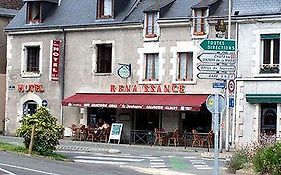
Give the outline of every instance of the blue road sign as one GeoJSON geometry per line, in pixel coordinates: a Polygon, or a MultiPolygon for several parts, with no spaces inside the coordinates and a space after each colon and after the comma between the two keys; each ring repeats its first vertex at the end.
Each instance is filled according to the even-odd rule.
{"type": "Polygon", "coordinates": [[[229,97],[229,107],[232,108],[234,107],[234,98],[233,97],[229,97]]]}
{"type": "Polygon", "coordinates": [[[212,84],[213,86],[213,88],[219,88],[224,89],[226,84],[223,82],[217,82],[212,84]]]}

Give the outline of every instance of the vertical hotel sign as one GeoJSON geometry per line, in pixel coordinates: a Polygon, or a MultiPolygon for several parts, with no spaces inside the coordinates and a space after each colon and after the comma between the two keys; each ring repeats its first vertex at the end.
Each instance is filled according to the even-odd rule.
{"type": "Polygon", "coordinates": [[[52,44],[51,49],[51,76],[50,74],[51,78],[51,81],[58,81],[59,79],[59,68],[60,52],[60,48],[61,40],[52,40],[51,43],[52,44]]]}

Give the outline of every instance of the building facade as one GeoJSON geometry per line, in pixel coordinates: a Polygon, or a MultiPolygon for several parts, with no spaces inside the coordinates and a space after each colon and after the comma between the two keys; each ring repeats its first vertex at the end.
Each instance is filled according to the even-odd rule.
{"type": "Polygon", "coordinates": [[[280,95],[281,91],[279,87],[280,83],[280,29],[281,25],[280,16],[280,9],[281,3],[276,1],[271,1],[275,4],[270,5],[270,6],[262,1],[248,1],[243,3],[234,1],[233,8],[236,17],[234,17],[238,36],[238,73],[236,81],[237,82],[236,117],[236,128],[235,126],[236,133],[235,142],[239,144],[245,144],[250,142],[248,141],[258,141],[264,135],[280,138],[280,121],[281,117],[280,110],[280,95]],[[257,8],[251,8],[253,3],[258,4],[257,8]]]}
{"type": "Polygon", "coordinates": [[[219,19],[226,19],[227,15],[228,4],[225,0],[203,1],[167,0],[163,1],[131,0],[124,2],[110,0],[106,1],[92,0],[79,1],[73,0],[62,1],[50,0],[24,0],[25,4],[16,17],[5,30],[8,34],[7,45],[7,86],[15,86],[16,88],[7,90],[6,114],[6,134],[14,134],[23,115],[34,113],[37,107],[42,105],[48,107],[53,115],[57,116],[59,122],[68,128],[72,124],[95,125],[100,118],[110,123],[116,122],[124,124],[122,141],[129,142],[132,130],[153,131],[154,128],[163,128],[168,131],[172,131],[176,128],[189,131],[196,129],[202,132],[209,132],[212,128],[212,115],[206,108],[205,101],[208,95],[222,90],[211,87],[215,80],[209,79],[199,79],[197,75],[199,71],[197,66],[200,61],[197,57],[201,54],[199,43],[205,38],[216,38],[215,25],[219,19]]]}

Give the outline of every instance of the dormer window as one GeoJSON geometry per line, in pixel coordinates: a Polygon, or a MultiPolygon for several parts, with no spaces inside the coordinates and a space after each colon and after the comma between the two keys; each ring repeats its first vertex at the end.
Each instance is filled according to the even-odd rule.
{"type": "Polygon", "coordinates": [[[158,13],[156,12],[146,12],[145,15],[145,36],[146,38],[150,38],[157,37],[158,28],[156,20],[158,19],[158,13]]]}
{"type": "Polygon", "coordinates": [[[97,18],[113,18],[113,0],[98,0],[98,4],[97,8],[98,6],[97,13],[97,18]]]}
{"type": "Polygon", "coordinates": [[[27,5],[27,23],[38,23],[42,22],[42,7],[41,2],[29,2],[27,5]]]}
{"type": "Polygon", "coordinates": [[[194,14],[193,12],[194,17],[193,20],[194,30],[193,34],[196,35],[205,35],[207,32],[207,19],[206,21],[207,13],[207,9],[195,9],[193,10],[194,14]]]}

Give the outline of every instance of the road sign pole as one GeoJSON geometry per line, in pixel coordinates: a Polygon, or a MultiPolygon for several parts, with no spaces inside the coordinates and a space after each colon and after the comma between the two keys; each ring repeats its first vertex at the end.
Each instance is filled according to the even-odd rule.
{"type": "Polygon", "coordinates": [[[214,99],[215,104],[213,105],[215,105],[214,114],[213,112],[214,120],[214,175],[218,175],[219,173],[218,159],[219,157],[218,141],[219,127],[219,98],[217,92],[215,95],[215,101],[214,99]]]}

